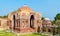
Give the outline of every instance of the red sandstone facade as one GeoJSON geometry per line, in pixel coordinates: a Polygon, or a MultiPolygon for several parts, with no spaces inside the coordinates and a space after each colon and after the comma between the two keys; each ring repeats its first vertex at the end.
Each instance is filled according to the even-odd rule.
{"type": "Polygon", "coordinates": [[[14,12],[9,14],[8,17],[8,18],[10,21],[10,29],[14,30],[12,31],[23,32],[37,32],[37,30],[39,25],[41,32],[42,30],[42,25],[41,14],[33,11],[28,7],[26,6],[24,6],[18,9],[18,10],[14,12]]]}

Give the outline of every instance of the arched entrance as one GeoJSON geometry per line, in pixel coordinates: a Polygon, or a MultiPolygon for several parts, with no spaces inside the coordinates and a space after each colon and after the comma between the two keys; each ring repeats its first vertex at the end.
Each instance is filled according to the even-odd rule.
{"type": "Polygon", "coordinates": [[[49,30],[48,28],[48,32],[51,32],[50,28],[49,30]]]}
{"type": "Polygon", "coordinates": [[[13,16],[14,28],[15,30],[15,15],[13,15],[13,16]]]}
{"type": "Polygon", "coordinates": [[[33,28],[34,28],[34,17],[35,16],[31,15],[30,20],[30,27],[33,28]]]}

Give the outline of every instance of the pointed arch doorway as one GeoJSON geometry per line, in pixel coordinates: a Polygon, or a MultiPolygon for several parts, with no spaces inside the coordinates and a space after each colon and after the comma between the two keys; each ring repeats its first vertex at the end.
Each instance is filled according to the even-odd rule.
{"type": "Polygon", "coordinates": [[[30,20],[30,28],[34,28],[34,15],[31,15],[30,20]]]}
{"type": "Polygon", "coordinates": [[[13,19],[14,25],[13,23],[14,27],[13,25],[15,31],[15,15],[13,15],[13,19]]]}

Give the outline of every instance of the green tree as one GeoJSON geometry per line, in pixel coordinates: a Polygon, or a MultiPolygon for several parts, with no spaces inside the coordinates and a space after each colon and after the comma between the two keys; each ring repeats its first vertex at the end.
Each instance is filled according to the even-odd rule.
{"type": "Polygon", "coordinates": [[[57,20],[60,20],[60,13],[58,13],[55,18],[55,22],[57,20]]]}
{"type": "Polygon", "coordinates": [[[44,18],[45,17],[42,17],[42,21],[44,18]]]}
{"type": "Polygon", "coordinates": [[[0,16],[0,18],[7,18],[9,16],[7,15],[3,16],[0,16]]]}
{"type": "Polygon", "coordinates": [[[53,22],[56,24],[54,25],[60,26],[60,14],[59,12],[56,16],[55,18],[54,16],[55,20],[53,22]]]}
{"type": "Polygon", "coordinates": [[[58,33],[60,33],[60,14],[59,12],[56,16],[55,18],[54,16],[55,20],[54,21],[55,25],[59,26],[57,28],[58,33]]]}
{"type": "Polygon", "coordinates": [[[58,26],[60,26],[60,20],[56,20],[55,24],[58,26]]]}

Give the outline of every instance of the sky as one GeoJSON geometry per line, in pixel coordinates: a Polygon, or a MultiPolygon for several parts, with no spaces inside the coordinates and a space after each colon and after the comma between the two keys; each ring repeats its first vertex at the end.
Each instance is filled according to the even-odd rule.
{"type": "Polygon", "coordinates": [[[2,16],[7,15],[7,14],[17,10],[17,9],[22,7],[22,6],[26,4],[26,5],[32,9],[34,11],[41,13],[43,17],[47,18],[51,18],[49,19],[54,20],[54,16],[55,17],[57,13],[60,13],[60,0],[0,0],[0,16],[2,16]]]}

